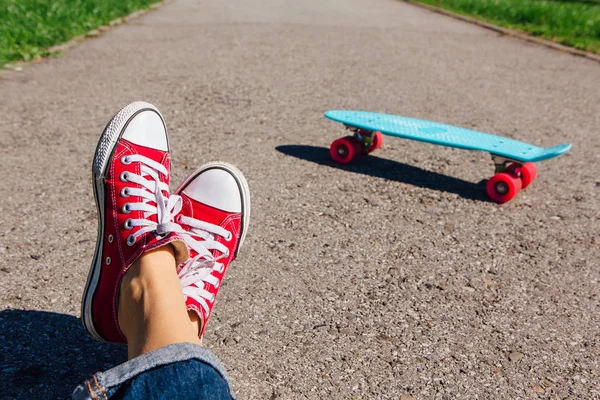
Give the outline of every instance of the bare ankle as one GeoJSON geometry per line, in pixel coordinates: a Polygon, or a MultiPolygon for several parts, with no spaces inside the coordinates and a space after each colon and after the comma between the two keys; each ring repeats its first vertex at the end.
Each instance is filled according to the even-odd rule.
{"type": "Polygon", "coordinates": [[[135,261],[122,278],[119,289],[118,304],[118,320],[121,330],[126,337],[135,318],[143,318],[147,307],[154,302],[151,300],[161,296],[164,290],[164,283],[166,278],[176,279],[175,268],[174,248],[169,244],[143,254],[139,259],[135,261]]]}
{"type": "Polygon", "coordinates": [[[182,342],[199,343],[198,336],[198,330],[194,331],[187,313],[173,254],[173,249],[168,246],[145,254],[136,261],[125,274],[120,285],[120,297],[118,307],[118,320],[121,331],[127,339],[130,357],[134,357],[157,348],[168,344],[182,342]]]}

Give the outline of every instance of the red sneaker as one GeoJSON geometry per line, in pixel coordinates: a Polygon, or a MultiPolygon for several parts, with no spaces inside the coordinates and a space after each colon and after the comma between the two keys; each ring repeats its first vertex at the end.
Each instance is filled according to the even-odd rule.
{"type": "Polygon", "coordinates": [[[248,227],[250,211],[250,199],[248,185],[242,173],[231,165],[220,162],[212,162],[204,165],[187,177],[175,192],[182,197],[182,209],[176,220],[189,234],[183,236],[189,248],[191,258],[178,266],[178,273],[185,298],[187,309],[195,311],[200,318],[201,324],[199,337],[202,337],[227,267],[235,257],[244,240],[248,227]]]}
{"type": "Polygon", "coordinates": [[[122,277],[135,260],[144,252],[171,243],[175,249],[177,265],[188,259],[188,251],[179,233],[183,232],[180,226],[172,221],[181,208],[181,199],[177,196],[169,197],[170,166],[168,140],[165,124],[160,113],[153,105],[143,102],[135,102],[125,107],[111,119],[102,134],[97,147],[93,164],[94,193],[98,210],[99,223],[96,249],[82,300],[82,321],[85,328],[95,339],[110,342],[127,343],[118,325],[117,304],[120,284],[122,277]]]}

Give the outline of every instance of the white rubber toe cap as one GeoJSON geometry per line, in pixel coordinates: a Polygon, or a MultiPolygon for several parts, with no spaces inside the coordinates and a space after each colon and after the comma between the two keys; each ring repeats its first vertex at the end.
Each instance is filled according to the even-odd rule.
{"type": "Polygon", "coordinates": [[[166,129],[162,119],[159,114],[151,110],[144,110],[134,116],[129,122],[122,136],[125,139],[135,144],[163,151],[168,151],[168,145],[166,129]]]}
{"type": "Polygon", "coordinates": [[[185,195],[201,203],[227,212],[238,213],[242,212],[242,201],[239,187],[234,177],[228,172],[222,169],[214,168],[203,172],[196,177],[183,191],[185,195]]]}

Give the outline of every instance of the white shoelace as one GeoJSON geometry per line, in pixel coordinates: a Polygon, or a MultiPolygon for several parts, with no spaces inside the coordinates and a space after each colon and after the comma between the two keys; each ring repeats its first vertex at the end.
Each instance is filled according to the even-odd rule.
{"type": "Polygon", "coordinates": [[[204,282],[208,283],[217,289],[220,283],[219,279],[211,274],[212,270],[221,273],[224,271],[224,265],[218,262],[218,260],[229,255],[229,250],[225,245],[216,241],[215,239],[217,235],[223,237],[228,241],[232,239],[232,234],[222,227],[188,217],[182,215],[179,222],[190,226],[190,232],[183,235],[184,240],[189,247],[199,253],[194,257],[185,262],[184,266],[178,271],[182,289],[185,295],[193,298],[201,305],[205,312],[207,318],[210,312],[208,303],[213,303],[215,299],[214,295],[204,288],[204,282]],[[209,250],[217,250],[223,254],[215,258],[209,250]],[[199,237],[202,240],[198,240],[193,237],[199,237]]]}
{"type": "Polygon", "coordinates": [[[142,197],[145,201],[138,203],[125,203],[122,209],[123,214],[133,211],[144,211],[144,219],[135,219],[129,218],[125,223],[125,229],[131,229],[136,226],[143,227],[127,237],[127,244],[131,246],[136,242],[138,238],[146,233],[154,231],[159,235],[165,235],[171,232],[185,233],[179,224],[173,222],[174,218],[182,208],[181,196],[172,195],[168,198],[162,193],[169,190],[168,185],[160,180],[159,172],[167,176],[168,171],[162,164],[141,155],[128,155],[121,158],[121,162],[126,165],[138,161],[141,165],[141,176],[125,170],[120,177],[121,181],[135,183],[142,186],[141,188],[124,187],[119,194],[123,197],[135,196],[142,197]],[[158,222],[151,221],[147,217],[156,214],[158,222]],[[147,203],[155,202],[156,206],[147,203]]]}

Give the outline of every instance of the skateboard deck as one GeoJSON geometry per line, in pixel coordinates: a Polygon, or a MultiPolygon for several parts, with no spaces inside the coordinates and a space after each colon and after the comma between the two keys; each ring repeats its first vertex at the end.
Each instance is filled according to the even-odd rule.
{"type": "Polygon", "coordinates": [[[495,201],[502,203],[510,200],[522,189],[529,185],[538,176],[534,162],[550,159],[565,153],[571,149],[572,144],[563,144],[546,148],[491,134],[434,122],[393,115],[360,111],[342,110],[332,110],[325,113],[326,118],[341,123],[354,132],[354,136],[350,136],[334,141],[330,148],[331,158],[340,163],[348,163],[361,154],[368,154],[381,146],[383,141],[382,134],[444,146],[490,153],[496,166],[496,175],[489,180],[486,189],[490,197],[495,201]]]}
{"type": "Polygon", "coordinates": [[[373,131],[379,131],[383,134],[445,146],[487,152],[491,154],[522,162],[536,162],[553,158],[569,151],[571,144],[563,144],[548,148],[544,148],[504,137],[439,123],[393,115],[358,111],[335,110],[326,112],[325,116],[330,119],[344,124],[348,126],[373,131]]]}

